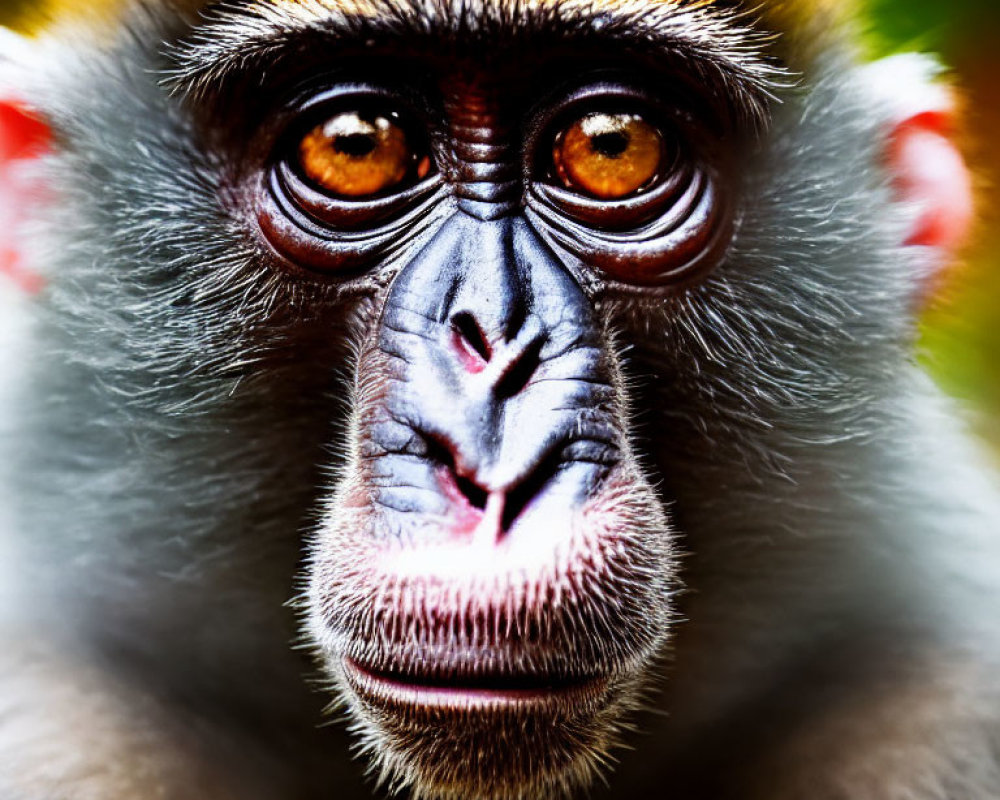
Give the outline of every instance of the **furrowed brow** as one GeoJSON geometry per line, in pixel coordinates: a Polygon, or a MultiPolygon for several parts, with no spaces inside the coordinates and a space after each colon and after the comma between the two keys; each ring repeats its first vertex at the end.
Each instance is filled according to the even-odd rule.
{"type": "Polygon", "coordinates": [[[724,88],[749,123],[758,126],[766,122],[768,101],[777,87],[786,84],[787,73],[765,54],[774,36],[755,29],[745,16],[711,0],[504,0],[243,0],[211,6],[206,12],[206,21],[172,52],[176,66],[167,82],[177,93],[194,98],[218,94],[230,82],[266,73],[279,57],[294,54],[306,41],[328,41],[330,45],[419,38],[470,44],[538,39],[598,42],[652,50],[681,63],[690,76],[724,88]]]}

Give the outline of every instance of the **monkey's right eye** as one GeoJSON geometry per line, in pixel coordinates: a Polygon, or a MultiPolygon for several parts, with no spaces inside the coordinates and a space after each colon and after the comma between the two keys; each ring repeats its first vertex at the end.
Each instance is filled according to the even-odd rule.
{"type": "Polygon", "coordinates": [[[379,87],[350,84],[335,86],[296,107],[290,126],[274,140],[272,155],[253,179],[259,231],[288,269],[335,274],[341,278],[359,277],[408,235],[416,235],[435,220],[431,210],[440,197],[441,175],[434,167],[429,134],[411,102],[379,87]]]}
{"type": "Polygon", "coordinates": [[[381,195],[426,177],[431,170],[430,156],[414,145],[396,116],[386,113],[350,110],[336,113],[307,132],[298,143],[296,162],[299,170],[316,188],[335,196],[360,200],[381,195]]]}

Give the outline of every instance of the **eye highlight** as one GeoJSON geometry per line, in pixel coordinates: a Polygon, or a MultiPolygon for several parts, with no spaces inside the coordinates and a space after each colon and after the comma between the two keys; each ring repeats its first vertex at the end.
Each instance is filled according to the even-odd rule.
{"type": "Polygon", "coordinates": [[[341,197],[360,200],[402,188],[405,184],[426,177],[432,167],[429,155],[416,149],[402,126],[394,119],[394,115],[356,110],[346,110],[335,114],[306,133],[298,144],[297,161],[303,175],[324,192],[341,197]]]}
{"type": "Polygon", "coordinates": [[[552,158],[556,174],[566,188],[601,199],[612,200],[626,198],[649,186],[661,173],[666,157],[666,146],[661,132],[638,114],[594,112],[581,117],[559,132],[554,141],[552,158]]]}

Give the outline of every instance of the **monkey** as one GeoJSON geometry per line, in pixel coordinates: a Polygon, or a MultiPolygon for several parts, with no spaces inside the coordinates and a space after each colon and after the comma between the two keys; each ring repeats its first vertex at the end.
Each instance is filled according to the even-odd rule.
{"type": "Polygon", "coordinates": [[[4,291],[0,456],[3,646],[0,651],[0,796],[7,800],[302,800],[383,796],[496,800],[581,796],[694,800],[986,800],[1000,796],[1000,499],[990,461],[965,434],[960,413],[913,360],[916,312],[927,278],[948,259],[970,223],[971,182],[951,135],[954,108],[937,63],[916,53],[866,61],[848,3],[517,0],[241,0],[219,3],[133,1],[58,20],[35,36],[3,33],[0,84],[4,126],[32,118],[51,133],[44,153],[3,165],[0,188],[29,220],[2,235],[38,277],[31,292],[4,291]],[[29,198],[11,189],[14,167],[44,188],[29,198]]]}

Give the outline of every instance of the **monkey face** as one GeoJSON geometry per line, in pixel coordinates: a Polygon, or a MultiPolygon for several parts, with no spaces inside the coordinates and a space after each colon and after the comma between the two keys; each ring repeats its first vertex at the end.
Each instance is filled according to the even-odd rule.
{"type": "Polygon", "coordinates": [[[422,55],[420,62],[438,64],[430,79],[400,82],[406,63],[372,77],[327,79],[293,102],[289,120],[245,183],[261,238],[280,268],[365,292],[372,309],[358,339],[345,468],[314,542],[309,577],[308,630],[367,744],[392,779],[444,796],[541,794],[583,783],[604,760],[651,664],[668,638],[674,570],[672,536],[663,505],[633,449],[626,389],[611,314],[596,302],[601,294],[674,291],[716,264],[733,228],[723,191],[725,164],[695,142],[691,131],[720,124],[718,117],[666,102],[624,61],[581,79],[563,68],[539,90],[511,90],[512,76],[488,57],[422,55]]]}
{"type": "Polygon", "coordinates": [[[666,637],[673,569],[669,531],[661,505],[634,460],[625,433],[621,375],[597,319],[577,286],[522,221],[477,221],[463,215],[450,220],[396,278],[382,309],[378,326],[359,356],[350,464],[317,539],[311,582],[311,630],[373,753],[381,753],[389,768],[443,794],[465,795],[472,787],[491,786],[498,797],[565,784],[590,774],[611,743],[621,711],[632,703],[641,674],[666,637]]]}
{"type": "MultiPolygon", "coordinates": [[[[590,39],[590,20],[569,9],[528,21],[510,40],[485,43],[478,34],[513,13],[504,4],[484,3],[471,30],[425,3],[400,4],[410,27],[394,30],[356,8],[348,24],[325,4],[257,4],[213,19],[174,54],[179,94],[198,106],[179,142],[198,135],[221,179],[220,206],[242,235],[249,266],[294,303],[272,303],[240,333],[241,346],[279,339],[285,331],[333,372],[353,344],[353,376],[343,461],[309,547],[305,607],[307,633],[374,763],[387,783],[435,796],[508,798],[552,795],[587,783],[604,763],[670,635],[676,572],[673,532],[662,497],[636,449],[616,305],[604,299],[662,297],[702,278],[720,261],[735,225],[725,193],[729,166],[712,145],[730,125],[737,94],[758,113],[760,89],[742,64],[703,61],[716,93],[706,100],[682,64],[691,54],[662,49],[652,38],[638,51],[632,34],[610,31],[610,51],[590,39]],[[248,14],[279,39],[283,23],[317,24],[336,46],[268,50],[268,64],[255,64],[249,42],[237,48],[242,66],[230,70],[202,45],[246,36],[248,14]],[[315,345],[316,340],[346,338],[349,345],[315,345]],[[322,299],[306,311],[302,297],[322,299]]],[[[320,402],[288,402],[310,414],[320,402]]],[[[313,388],[320,371],[299,374],[313,388]]]]}
{"type": "Polygon", "coordinates": [[[459,39],[446,56],[425,52],[400,58],[378,49],[295,92],[286,121],[243,184],[258,235],[280,269],[364,293],[371,310],[359,331],[345,467],[314,541],[309,573],[308,630],[365,744],[389,780],[440,796],[535,797],[587,782],[613,746],[625,712],[634,707],[647,670],[669,637],[675,569],[671,529],[664,508],[633,447],[628,404],[612,309],[598,302],[603,295],[661,296],[697,280],[718,263],[734,227],[725,191],[728,163],[713,153],[708,132],[726,129],[726,109],[692,102],[679,79],[669,96],[653,91],[639,64],[620,57],[576,75],[584,62],[563,45],[531,64],[504,67],[495,51],[476,56],[459,39]],[[529,73],[559,67],[540,87],[522,88],[529,73]],[[432,64],[431,74],[410,81],[410,64],[432,64]]]}

